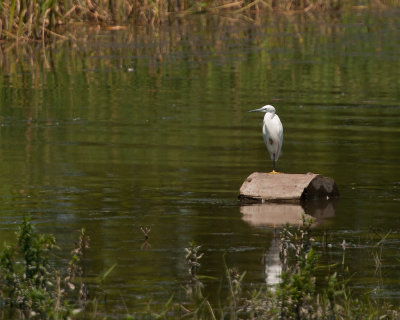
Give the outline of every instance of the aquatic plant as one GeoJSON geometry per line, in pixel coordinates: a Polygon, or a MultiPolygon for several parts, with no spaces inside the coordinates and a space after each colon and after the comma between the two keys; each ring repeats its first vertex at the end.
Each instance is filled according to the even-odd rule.
{"type": "Polygon", "coordinates": [[[17,233],[17,242],[13,245],[6,245],[0,253],[0,312],[8,310],[9,314],[14,314],[19,318],[37,316],[42,319],[72,316],[83,310],[87,298],[86,291],[86,286],[82,281],[82,259],[85,251],[89,246],[89,239],[83,228],[80,233],[79,239],[72,252],[72,256],[67,269],[64,273],[56,269],[50,262],[51,253],[57,248],[54,235],[37,233],[29,218],[25,218],[17,233]],[[78,303],[72,303],[68,296],[74,296],[73,301],[78,303]]]}
{"type": "MultiPolygon", "coordinates": [[[[174,294],[158,311],[150,302],[146,311],[125,315],[129,319],[174,319],[178,318],[193,319],[329,319],[398,319],[400,315],[399,310],[381,300],[377,300],[367,295],[357,295],[353,294],[346,281],[339,279],[337,271],[328,275],[322,288],[317,286],[316,275],[320,267],[318,254],[315,249],[311,230],[312,220],[303,219],[303,225],[295,228],[289,225],[283,227],[280,234],[280,259],[284,268],[280,283],[273,288],[263,286],[251,292],[244,290],[245,273],[227,265],[223,255],[223,262],[225,269],[225,280],[228,290],[226,296],[221,296],[218,306],[213,305],[207,297],[206,288],[201,279],[216,279],[199,274],[200,261],[204,256],[200,246],[191,241],[185,251],[188,278],[185,288],[186,300],[177,302],[174,294]]],[[[56,269],[50,261],[52,252],[57,248],[54,236],[46,234],[38,234],[29,219],[25,218],[17,233],[17,242],[13,245],[6,245],[0,253],[0,317],[27,318],[51,319],[85,317],[96,318],[103,315],[98,312],[99,294],[95,291],[89,296],[87,286],[84,282],[83,260],[85,252],[89,247],[89,238],[82,228],[74,248],[71,253],[72,257],[65,271],[56,269]]],[[[106,291],[101,289],[101,285],[116,266],[115,264],[98,277],[101,293],[106,301],[106,291]]],[[[389,232],[375,245],[381,248],[389,232]]]]}
{"type": "Polygon", "coordinates": [[[251,298],[247,299],[243,310],[253,319],[355,319],[375,318],[396,319],[400,316],[399,310],[384,302],[365,295],[357,296],[353,294],[346,280],[339,280],[337,272],[327,275],[324,287],[317,287],[316,280],[317,271],[321,268],[318,255],[313,247],[315,241],[311,235],[311,229],[312,221],[303,219],[303,225],[297,228],[287,225],[282,230],[280,236],[281,240],[280,255],[281,262],[284,270],[281,276],[281,281],[273,291],[268,288],[262,288],[252,294],[251,298]]]}
{"type": "MultiPolygon", "coordinates": [[[[376,300],[367,295],[357,295],[353,294],[346,280],[339,280],[338,273],[334,272],[326,277],[324,287],[318,287],[316,279],[317,271],[321,268],[317,251],[313,248],[315,241],[311,234],[312,220],[306,220],[303,216],[303,225],[296,228],[289,225],[283,226],[280,235],[280,257],[283,270],[280,283],[272,289],[266,286],[249,293],[242,290],[245,272],[241,273],[234,268],[228,268],[224,259],[226,278],[228,282],[229,295],[220,298],[222,302],[218,307],[214,306],[209,302],[204,293],[204,286],[199,289],[201,294],[196,295],[201,299],[191,300],[191,304],[187,302],[180,310],[184,310],[184,317],[190,319],[221,319],[229,317],[231,319],[328,319],[397,319],[400,315],[399,310],[381,300],[376,300]]],[[[173,309],[168,310],[173,313],[173,309]]]]}
{"type": "Polygon", "coordinates": [[[185,247],[186,256],[185,254],[186,263],[189,267],[188,272],[191,277],[195,278],[197,277],[197,273],[200,266],[200,264],[199,260],[203,257],[204,253],[200,253],[201,246],[192,241],[186,249],[185,247]]]}

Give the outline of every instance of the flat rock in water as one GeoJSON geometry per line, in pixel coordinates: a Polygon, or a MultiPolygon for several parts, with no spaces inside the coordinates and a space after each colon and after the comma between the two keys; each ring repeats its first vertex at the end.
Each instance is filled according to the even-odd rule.
{"type": "Polygon", "coordinates": [[[339,191],[333,179],[317,174],[312,173],[300,174],[291,174],[281,173],[277,174],[258,172],[254,172],[244,181],[239,191],[239,199],[243,200],[260,201],[301,202],[299,201],[318,199],[329,199],[339,197],[339,191]]]}

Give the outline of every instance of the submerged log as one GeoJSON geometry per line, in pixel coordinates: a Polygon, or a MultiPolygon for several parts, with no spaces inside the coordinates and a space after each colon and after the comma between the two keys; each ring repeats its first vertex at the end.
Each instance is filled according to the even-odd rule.
{"type": "Polygon", "coordinates": [[[333,179],[317,174],[312,173],[302,174],[290,174],[282,173],[278,174],[254,172],[244,181],[239,191],[239,199],[246,201],[260,202],[268,201],[291,202],[300,202],[305,200],[322,199],[329,199],[339,197],[339,191],[333,179]]]}

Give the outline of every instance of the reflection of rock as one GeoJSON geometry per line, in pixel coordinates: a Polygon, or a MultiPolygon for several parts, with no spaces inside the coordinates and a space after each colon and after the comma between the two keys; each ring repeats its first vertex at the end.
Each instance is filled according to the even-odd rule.
{"type": "MultiPolygon", "coordinates": [[[[244,205],[240,207],[240,211],[243,215],[242,219],[251,226],[260,227],[280,227],[285,224],[298,225],[302,224],[302,218],[303,214],[307,218],[311,218],[315,221],[314,225],[322,223],[324,219],[332,217],[335,213],[336,201],[308,201],[301,204],[289,204],[268,202],[260,204],[254,204],[244,205]]],[[[265,255],[265,281],[272,291],[281,280],[282,267],[279,255],[280,247],[279,248],[280,240],[274,237],[265,255]]]]}
{"type": "MultiPolygon", "coordinates": [[[[284,204],[267,203],[263,204],[256,204],[244,206],[240,206],[240,211],[243,215],[242,219],[251,225],[256,226],[274,226],[278,227],[286,223],[289,223],[293,225],[298,225],[302,223],[302,216],[304,212],[303,208],[299,205],[291,204],[284,204]]],[[[311,216],[304,215],[308,218],[311,216]]]]}
{"type": "Polygon", "coordinates": [[[336,207],[338,202],[338,199],[333,199],[329,201],[308,201],[303,203],[302,206],[305,212],[306,212],[312,216],[315,220],[320,221],[324,219],[330,218],[334,216],[335,214],[336,207]]]}
{"type": "Polygon", "coordinates": [[[306,218],[313,218],[317,224],[320,224],[324,218],[332,217],[335,213],[335,202],[329,201],[311,201],[304,204],[304,208],[298,204],[265,203],[261,204],[244,205],[240,207],[240,211],[243,215],[242,219],[252,226],[269,226],[278,227],[287,223],[294,225],[302,224],[302,215],[304,214],[306,218]]]}

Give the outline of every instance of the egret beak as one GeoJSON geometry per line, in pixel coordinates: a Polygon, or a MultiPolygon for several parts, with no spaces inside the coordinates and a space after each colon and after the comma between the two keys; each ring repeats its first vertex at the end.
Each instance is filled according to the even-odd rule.
{"type": "Polygon", "coordinates": [[[249,112],[262,112],[263,110],[262,111],[263,108],[264,107],[261,108],[248,111],[249,112]]]}

